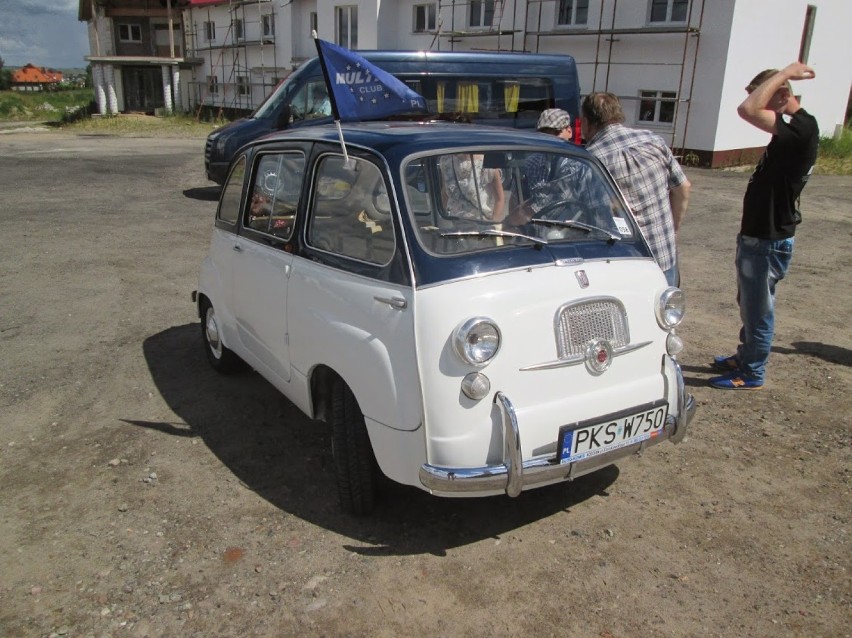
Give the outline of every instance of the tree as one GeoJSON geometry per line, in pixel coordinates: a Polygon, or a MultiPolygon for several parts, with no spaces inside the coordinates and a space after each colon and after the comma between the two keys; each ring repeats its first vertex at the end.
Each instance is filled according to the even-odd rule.
{"type": "Polygon", "coordinates": [[[11,70],[5,68],[5,63],[4,59],[0,56],[0,90],[8,90],[11,85],[11,70]]]}

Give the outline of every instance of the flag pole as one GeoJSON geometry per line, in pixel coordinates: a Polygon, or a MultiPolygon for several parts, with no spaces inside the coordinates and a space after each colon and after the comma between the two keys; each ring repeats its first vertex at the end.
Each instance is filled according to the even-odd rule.
{"type": "Polygon", "coordinates": [[[330,77],[320,44],[316,30],[312,30],[312,36],[315,42],[323,75],[325,81],[333,118],[336,126],[341,147],[344,157],[344,164],[348,169],[350,166],[350,161],[345,144],[338,110],[330,77]]]}

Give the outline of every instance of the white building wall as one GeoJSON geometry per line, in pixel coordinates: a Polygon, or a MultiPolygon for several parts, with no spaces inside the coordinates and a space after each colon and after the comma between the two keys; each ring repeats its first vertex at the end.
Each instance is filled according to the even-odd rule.
{"type": "Polygon", "coordinates": [[[781,68],[796,60],[799,53],[807,6],[817,6],[815,25],[808,63],[814,67],[817,75],[814,80],[794,82],[793,87],[804,108],[817,118],[822,136],[833,135],[836,125],[843,123],[852,75],[847,38],[844,32],[847,25],[852,24],[852,4],[847,0],[786,0],[782,11],[766,0],[737,0],[733,17],[729,48],[720,98],[720,118],[713,145],[716,150],[722,150],[764,146],[768,140],[766,134],[747,124],[736,115],[736,109],[745,97],[744,88],[757,73],[766,68],[781,68]]]}

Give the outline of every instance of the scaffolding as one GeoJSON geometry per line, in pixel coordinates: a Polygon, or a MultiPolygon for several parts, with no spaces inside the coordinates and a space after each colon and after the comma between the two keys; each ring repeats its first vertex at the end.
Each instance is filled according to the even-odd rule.
{"type": "MultiPolygon", "coordinates": [[[[543,38],[595,38],[594,56],[587,59],[574,59],[578,65],[593,66],[591,87],[584,87],[586,93],[610,90],[610,72],[614,67],[635,65],[676,67],[679,74],[675,98],[658,97],[654,98],[631,95],[618,95],[619,99],[626,101],[649,100],[647,101],[674,103],[671,148],[681,156],[686,152],[686,141],[704,12],[705,0],[701,0],[697,20],[693,13],[699,0],[692,0],[689,4],[688,14],[683,24],[621,28],[615,27],[619,0],[611,0],[609,11],[605,11],[607,0],[601,0],[597,28],[557,25],[555,19],[563,0],[525,0],[523,20],[518,17],[520,0],[514,0],[511,21],[504,20],[505,0],[495,0],[491,24],[472,28],[466,25],[464,29],[456,27],[456,13],[467,17],[474,0],[438,0],[439,25],[434,34],[440,51],[442,39],[453,51],[456,44],[465,38],[494,38],[492,47],[469,47],[473,50],[514,51],[539,53],[543,38]],[[681,59],[676,61],[655,62],[617,61],[613,59],[613,43],[622,38],[639,38],[666,35],[683,35],[681,59]],[[446,31],[440,20],[446,12],[450,14],[449,27],[446,31]],[[696,43],[690,57],[690,40],[696,43]],[[508,48],[503,46],[508,37],[508,48]],[[683,126],[679,127],[682,118],[683,126]]],[[[479,0],[475,6],[480,7],[484,4],[479,0]]]]}
{"type": "Polygon", "coordinates": [[[217,113],[216,117],[253,110],[290,70],[279,66],[274,29],[276,14],[275,3],[271,0],[229,0],[227,12],[229,19],[224,38],[221,43],[206,38],[201,42],[201,34],[207,35],[208,25],[215,25],[216,14],[211,7],[203,8],[200,21],[193,12],[191,27],[188,33],[189,45],[196,54],[206,57],[210,74],[205,78],[194,77],[190,83],[198,109],[198,117],[204,109],[217,113]]]}

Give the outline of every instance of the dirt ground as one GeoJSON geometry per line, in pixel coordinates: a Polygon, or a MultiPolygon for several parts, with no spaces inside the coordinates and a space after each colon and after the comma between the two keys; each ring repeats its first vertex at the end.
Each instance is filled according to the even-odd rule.
{"type": "Polygon", "coordinates": [[[681,238],[683,282],[688,299],[683,366],[700,408],[687,441],[677,446],[666,444],[568,485],[527,492],[518,498],[440,499],[406,487],[389,491],[371,519],[352,519],[337,510],[327,427],[310,422],[253,371],[222,379],[207,366],[190,297],[207,246],[218,190],[203,178],[203,140],[135,139],[17,131],[0,135],[0,577],[0,636],[151,636],[569,636],[611,638],[646,636],[850,636],[850,441],[852,405],[851,287],[852,177],[814,177],[805,192],[803,222],[790,275],[779,287],[778,328],[765,390],[755,393],[727,393],[706,387],[711,356],[732,350],[738,326],[733,265],[734,240],[747,172],[688,170],[694,193],[681,238]]]}

